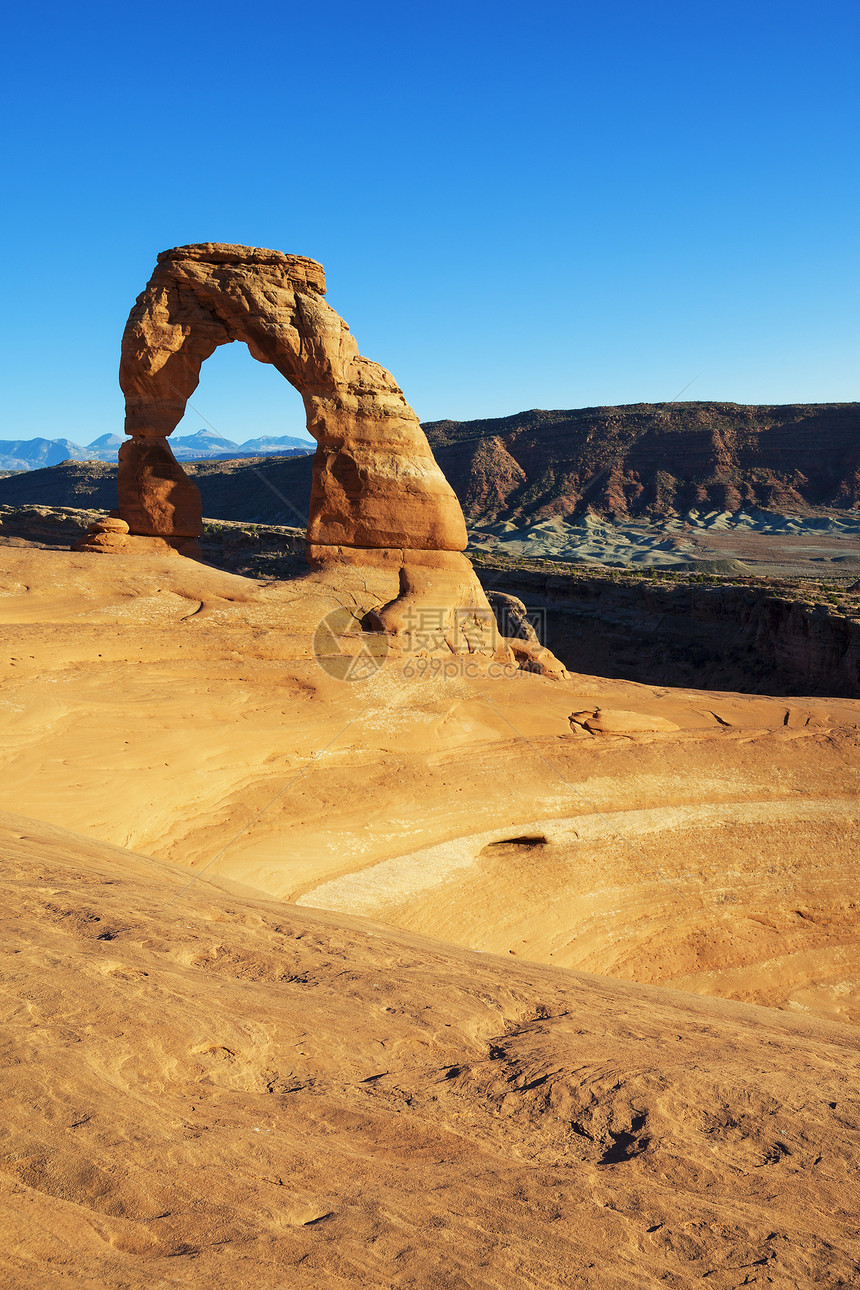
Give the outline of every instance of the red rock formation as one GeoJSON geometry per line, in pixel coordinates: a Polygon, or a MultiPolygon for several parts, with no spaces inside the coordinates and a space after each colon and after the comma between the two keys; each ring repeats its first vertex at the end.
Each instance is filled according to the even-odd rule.
{"type": "Polygon", "coordinates": [[[202,531],[202,508],[199,490],[176,461],[165,437],[137,436],[120,446],[118,460],[118,486],[119,510],[133,534],[187,538],[199,536],[202,531]]]}
{"type": "Polygon", "coordinates": [[[380,612],[378,622],[394,636],[413,632],[417,609],[444,608],[444,634],[450,645],[467,619],[471,624],[468,648],[494,619],[464,551],[467,539],[461,506],[435,461],[417,418],[390,373],[361,355],[346,323],[326,304],[324,270],[315,261],[270,250],[202,243],[162,252],[146,290],[138,297],[123,335],[120,383],[126,398],[126,433],[133,436],[119,456],[119,511],[134,536],[160,537],[175,548],[202,531],[199,492],[175,460],[167,442],[198,383],[201,364],[220,345],[242,339],[258,361],[272,364],[303,395],[309,431],[317,441],[307,535],[309,560],[317,565],[333,561],[394,565],[400,570],[401,594],[380,612]]]}
{"type": "MultiPolygon", "coordinates": [[[[463,551],[466,544],[465,526],[458,502],[436,464],[417,419],[391,375],[380,366],[361,356],[345,322],[326,304],[323,267],[308,259],[254,248],[205,244],[164,251],[148,286],[133,308],[123,337],[120,383],[126,396],[126,432],[137,437],[166,438],[177,425],[198,382],[201,363],[221,344],[244,339],[255,359],[275,366],[300,392],[306,405],[308,429],[318,442],[307,540],[315,546],[463,551]]],[[[162,497],[150,518],[161,533],[172,535],[162,497]]],[[[145,512],[151,507],[145,481],[137,505],[145,512]]]]}
{"type": "Polygon", "coordinates": [[[507,417],[464,422],[442,421],[424,425],[435,455],[455,489],[470,522],[514,521],[520,523],[569,514],[589,508],[607,516],[688,510],[692,507],[733,511],[743,507],[788,510],[822,506],[857,509],[860,505],[860,404],[753,406],[711,402],[692,402],[544,411],[536,409],[507,417]]]}

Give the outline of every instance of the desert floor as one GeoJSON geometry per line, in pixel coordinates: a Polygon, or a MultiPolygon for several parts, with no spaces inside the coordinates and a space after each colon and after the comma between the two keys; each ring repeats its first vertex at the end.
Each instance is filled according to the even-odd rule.
{"type": "Polygon", "coordinates": [[[837,511],[801,515],[751,509],[732,513],[691,511],[683,515],[655,520],[646,518],[607,520],[592,514],[576,521],[555,517],[520,529],[510,521],[472,530],[471,543],[478,549],[516,556],[635,568],[696,568],[727,572],[733,569],[773,577],[827,577],[857,579],[860,574],[860,522],[853,512],[837,511]]]}
{"type": "Polygon", "coordinates": [[[577,675],[560,682],[467,659],[369,658],[354,616],[395,594],[389,573],[344,571],[261,584],[184,560],[73,553],[0,547],[4,820],[6,1065],[1,1168],[8,1284],[26,1286],[459,1287],[766,1285],[857,1284],[860,966],[857,932],[860,701],[686,692],[577,675]],[[333,612],[339,635],[316,633],[333,612]]]}

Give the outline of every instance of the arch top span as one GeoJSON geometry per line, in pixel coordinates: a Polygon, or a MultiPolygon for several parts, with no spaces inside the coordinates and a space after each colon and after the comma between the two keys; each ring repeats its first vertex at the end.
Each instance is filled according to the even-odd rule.
{"type": "Polygon", "coordinates": [[[197,261],[218,264],[274,265],[282,267],[296,282],[305,281],[310,289],[326,294],[325,272],[321,264],[309,258],[285,253],[276,250],[231,244],[199,243],[166,249],[157,255],[157,264],[172,261],[197,261]]]}

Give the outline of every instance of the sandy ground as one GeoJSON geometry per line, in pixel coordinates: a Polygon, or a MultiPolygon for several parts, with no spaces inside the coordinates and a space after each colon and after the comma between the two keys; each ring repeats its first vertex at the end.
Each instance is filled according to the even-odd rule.
{"type": "Polygon", "coordinates": [[[515,1287],[582,1285],[850,1285],[856,1277],[856,1025],[860,1012],[857,897],[860,701],[683,692],[591,677],[498,676],[481,660],[389,659],[340,678],[366,642],[355,629],[314,650],[314,629],[333,610],[359,613],[393,594],[390,575],[352,572],[263,585],[184,560],[74,554],[23,548],[0,548],[0,631],[3,647],[1,808],[26,819],[6,821],[12,953],[6,1155],[12,1284],[131,1285],[515,1287]]]}
{"type": "Polygon", "coordinates": [[[856,1081],[856,1031],[842,1025],[471,953],[360,920],[225,894],[177,868],[13,815],[0,817],[3,848],[3,1106],[0,1169],[5,1287],[287,1288],[412,1287],[422,1290],[529,1290],[533,1287],[767,1286],[851,1286],[860,1275],[856,1171],[860,1110],[856,1081]]]}
{"type": "MultiPolygon", "coordinates": [[[[313,627],[340,603],[365,608],[387,588],[344,577],[262,585],[178,559],[166,561],[7,549],[0,612],[9,661],[2,691],[4,733],[0,806],[290,901],[376,917],[470,947],[765,1003],[858,1016],[860,969],[855,935],[860,701],[783,699],[664,689],[578,676],[562,683],[526,674],[497,678],[476,661],[452,663],[444,676],[439,661],[389,658],[381,669],[350,684],[327,673],[313,653],[313,627]],[[592,735],[569,716],[598,709],[669,719],[677,731],[592,735]]],[[[343,647],[360,649],[358,632],[343,647]]]]}
{"type": "Polygon", "coordinates": [[[734,566],[723,562],[739,562],[751,572],[766,576],[860,578],[860,519],[853,511],[813,516],[791,515],[758,510],[702,513],[695,510],[681,516],[653,523],[643,520],[610,522],[592,514],[575,524],[559,518],[546,520],[523,530],[508,522],[470,532],[473,547],[512,556],[541,558],[624,567],[684,568],[691,564],[700,568],[728,571],[734,566]]]}

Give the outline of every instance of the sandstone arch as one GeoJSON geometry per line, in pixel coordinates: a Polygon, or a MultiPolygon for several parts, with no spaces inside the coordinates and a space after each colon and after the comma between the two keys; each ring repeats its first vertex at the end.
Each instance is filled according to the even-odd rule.
{"type": "Polygon", "coordinates": [[[133,537],[158,538],[177,546],[201,533],[200,493],[175,460],[167,441],[198,383],[201,365],[220,345],[241,339],[258,361],[272,364],[302,394],[309,431],[316,441],[307,538],[310,562],[391,563],[400,570],[401,596],[380,611],[378,624],[395,634],[408,629],[410,613],[421,603],[455,611],[475,610],[475,621],[490,610],[464,551],[467,539],[461,506],[436,463],[417,418],[389,371],[361,356],[347,325],[326,302],[324,268],[313,260],[258,248],[208,243],[173,248],[160,254],[152,277],[131,312],[122,340],[120,383],[126,399],[126,433],[131,436],[119,454],[119,514],[133,537]]]}

